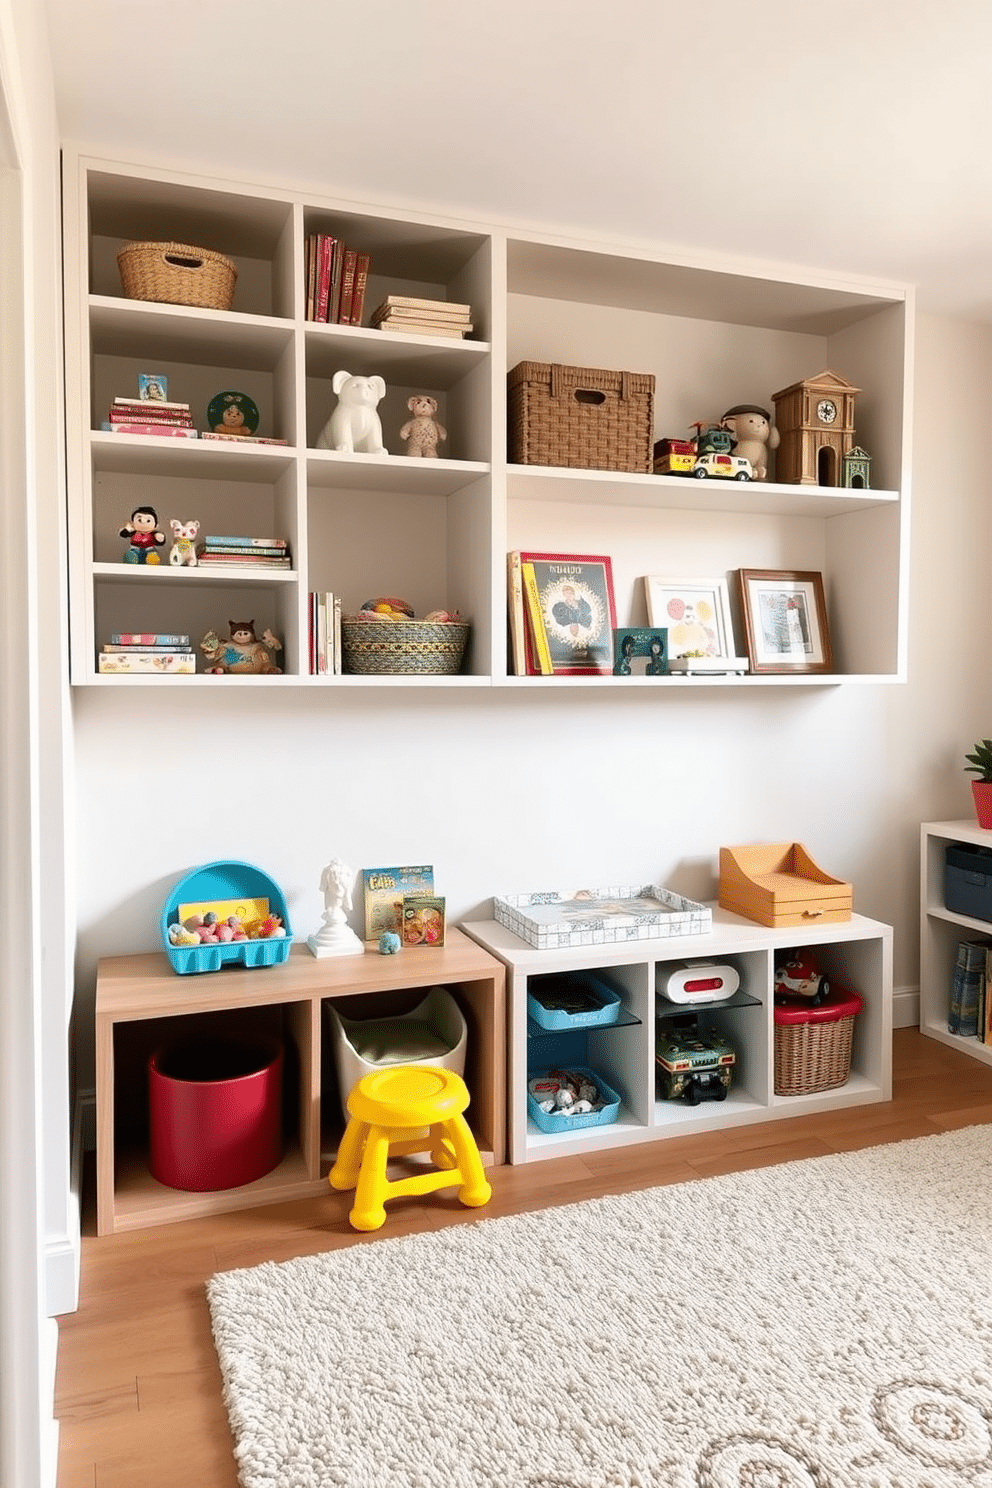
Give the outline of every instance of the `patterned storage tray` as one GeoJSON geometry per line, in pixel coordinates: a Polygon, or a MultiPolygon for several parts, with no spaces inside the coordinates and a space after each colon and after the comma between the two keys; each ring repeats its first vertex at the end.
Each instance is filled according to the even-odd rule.
{"type": "Polygon", "coordinates": [[[572,946],[611,944],[708,933],[712,927],[712,912],[708,907],[655,885],[538,892],[494,897],[494,919],[536,949],[556,949],[572,946]]]}

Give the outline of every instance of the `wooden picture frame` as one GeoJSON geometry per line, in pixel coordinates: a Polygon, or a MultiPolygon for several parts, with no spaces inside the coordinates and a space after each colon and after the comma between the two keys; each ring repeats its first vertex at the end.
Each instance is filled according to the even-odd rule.
{"type": "Polygon", "coordinates": [[[828,673],[834,671],[822,573],[814,571],[740,569],[737,573],[750,667],[753,673],[828,673]]]}
{"type": "Polygon", "coordinates": [[[643,579],[650,627],[668,628],[668,657],[670,661],[691,652],[703,651],[706,655],[733,658],[736,654],[727,581],[725,577],[686,578],[648,575],[643,579]]]}

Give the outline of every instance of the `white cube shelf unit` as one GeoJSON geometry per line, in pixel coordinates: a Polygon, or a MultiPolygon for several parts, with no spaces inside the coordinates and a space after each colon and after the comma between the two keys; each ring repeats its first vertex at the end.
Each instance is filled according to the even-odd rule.
{"type": "Polygon", "coordinates": [[[693,258],[648,246],[577,239],[333,199],[323,194],[206,179],[66,152],[64,172],[68,484],[72,557],[72,678],[74,685],[230,686],[216,677],[99,676],[98,649],[114,630],[188,632],[195,639],[242,613],[282,635],[284,677],[240,678],[245,685],[472,687],[750,687],[903,680],[905,667],[912,295],[909,289],[778,267],[693,258]],[[648,573],[725,576],[740,567],[823,572],[836,671],[825,676],[517,678],[507,665],[505,553],[515,547],[611,554],[620,624],[647,623],[641,578],[648,573]],[[506,372],[527,359],[652,373],[656,377],[655,436],[685,436],[689,424],[744,401],[771,407],[771,392],[830,367],[858,387],[856,439],[872,456],[872,490],[853,490],[510,465],[506,458],[506,372]],[[403,593],[420,615],[437,606],[460,610],[473,621],[469,650],[459,676],[309,676],[306,597],[311,590],[334,590],[350,610],[372,595],[403,593]],[[163,521],[199,519],[202,531],[276,532],[292,544],[293,570],[264,575],[125,565],[118,531],[139,501],[153,505],[163,521]],[[102,433],[110,400],[134,393],[139,370],[168,374],[171,398],[190,403],[199,429],[217,391],[244,390],[259,404],[261,433],[288,441],[285,446],[220,444],[102,433]],[[228,254],[240,271],[231,310],[200,309],[126,299],[115,254],[128,241],[178,241],[228,254]],[[304,254],[307,235],[331,232],[372,256],[363,326],[326,325],[305,320],[304,254]],[[388,389],[380,409],[389,456],[346,455],[315,448],[333,402],[332,377],[340,370],[382,374],[388,389]],[[371,328],[367,315],[388,292],[471,304],[472,339],[408,336],[371,328]],[[449,438],[438,461],[406,457],[399,433],[413,392],[433,393],[449,438]]]}
{"type": "Polygon", "coordinates": [[[891,1099],[892,993],[892,927],[855,914],[849,922],[817,927],[769,929],[714,906],[711,933],[627,944],[587,945],[555,951],[534,950],[495,920],[464,923],[462,929],[506,965],[509,1032],[507,1108],[509,1160],[521,1163],[845,1107],[881,1102],[891,1099]],[[787,1096],[774,1093],[773,973],[777,950],[800,944],[811,945],[833,985],[860,993],[866,1003],[854,1022],[850,1075],[845,1084],[823,1091],[787,1096]],[[691,1106],[680,1100],[659,1099],[655,1087],[656,986],[659,969],[691,960],[730,962],[738,971],[748,1005],[711,1005],[698,1010],[735,1046],[737,1057],[732,1086],[725,1100],[691,1106]],[[527,1075],[558,1062],[581,1064],[599,1073],[621,1099],[616,1123],[548,1133],[539,1130],[527,1113],[527,1075]],[[592,971],[621,997],[621,1022],[581,1033],[548,1034],[528,1020],[527,997],[530,979],[546,973],[592,971]]]}
{"type": "Polygon", "coordinates": [[[959,942],[987,937],[992,943],[992,922],[953,911],[946,907],[944,879],[947,846],[958,844],[992,849],[992,831],[981,829],[973,819],[921,824],[920,1026],[921,1033],[992,1065],[992,1046],[973,1037],[950,1033],[948,1026],[950,999],[959,942]]]}

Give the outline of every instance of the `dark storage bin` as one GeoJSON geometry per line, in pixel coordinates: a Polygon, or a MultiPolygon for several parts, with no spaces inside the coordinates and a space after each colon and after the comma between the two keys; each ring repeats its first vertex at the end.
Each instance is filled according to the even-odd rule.
{"type": "Polygon", "coordinates": [[[197,1192],[225,1190],[254,1181],[275,1168],[282,1158],[282,1047],[276,1040],[216,1039],[183,1043],[156,1051],[149,1060],[150,1172],[159,1182],[179,1190],[197,1192]]]}
{"type": "Polygon", "coordinates": [[[983,847],[961,844],[950,844],[946,850],[944,895],[945,907],[953,912],[992,923],[992,850],[983,847]]]}

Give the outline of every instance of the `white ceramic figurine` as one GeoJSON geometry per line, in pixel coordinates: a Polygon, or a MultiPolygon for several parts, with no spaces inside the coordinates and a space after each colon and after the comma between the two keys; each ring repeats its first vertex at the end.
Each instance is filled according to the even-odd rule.
{"type": "Polygon", "coordinates": [[[332,386],[338,402],[317,440],[317,448],[347,453],[389,454],[383,443],[381,423],[376,407],[385,393],[385,382],[381,376],[354,376],[342,370],[334,374],[332,386]]]}

